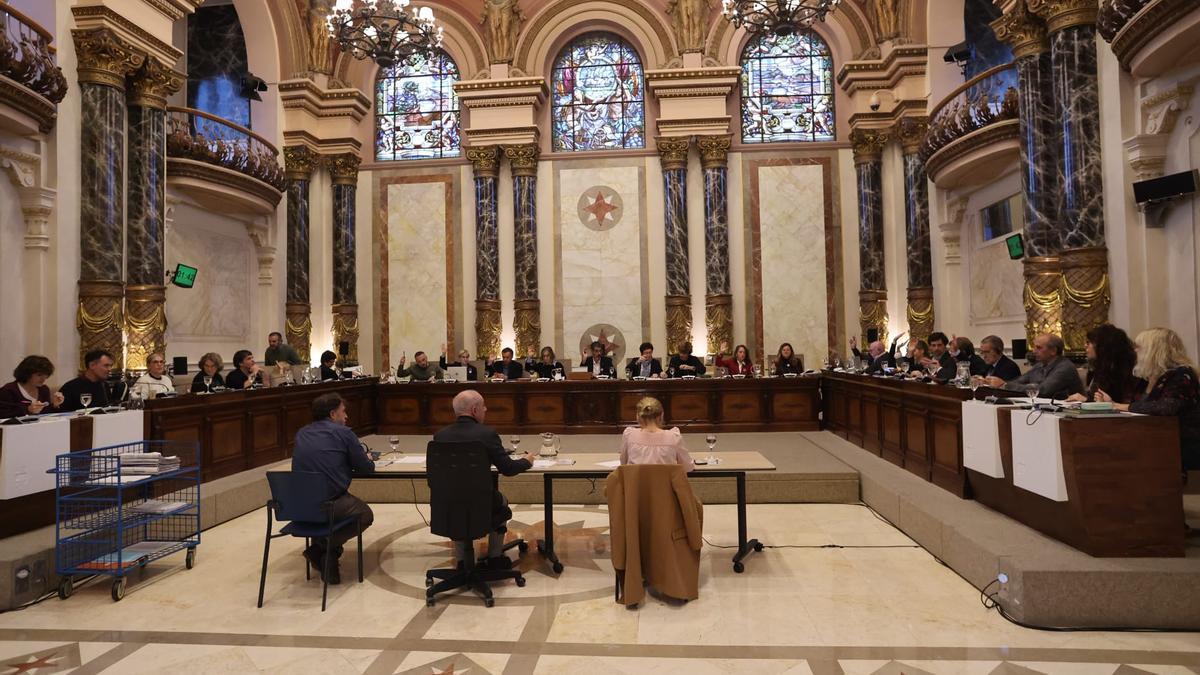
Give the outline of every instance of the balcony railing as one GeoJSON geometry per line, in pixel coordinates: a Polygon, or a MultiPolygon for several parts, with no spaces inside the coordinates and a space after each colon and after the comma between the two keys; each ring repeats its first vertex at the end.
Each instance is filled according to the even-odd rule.
{"type": "Polygon", "coordinates": [[[1102,0],[1097,20],[1097,29],[1102,38],[1107,42],[1111,43],[1116,36],[1133,18],[1139,12],[1153,0],[1102,0]]]}
{"type": "Polygon", "coordinates": [[[1002,121],[1018,119],[1019,113],[1017,81],[1015,67],[1012,63],[992,68],[981,73],[962,84],[936,106],[931,113],[929,128],[921,152],[923,159],[927,160],[946,146],[971,133],[1002,121]]]}
{"type": "Polygon", "coordinates": [[[277,148],[265,139],[246,128],[199,110],[179,107],[167,107],[167,153],[169,157],[194,160],[228,169],[258,180],[281,192],[285,189],[285,179],[277,148]]]}
{"type": "Polygon", "coordinates": [[[55,61],[55,51],[50,33],[34,21],[0,0],[0,74],[26,87],[55,104],[61,102],[67,91],[66,79],[55,61]]]}
{"type": "Polygon", "coordinates": [[[1194,61],[1195,35],[1200,26],[1200,3],[1195,0],[1102,0],[1097,19],[1098,34],[1108,43],[1121,66],[1139,78],[1152,78],[1186,66],[1194,61]]]}

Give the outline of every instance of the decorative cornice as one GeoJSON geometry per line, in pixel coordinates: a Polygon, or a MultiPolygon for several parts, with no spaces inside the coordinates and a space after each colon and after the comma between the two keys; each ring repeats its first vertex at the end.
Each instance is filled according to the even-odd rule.
{"type": "Polygon", "coordinates": [[[124,90],[126,76],[133,72],[142,65],[146,56],[107,27],[95,29],[73,29],[72,34],[78,61],[78,82],[104,85],[124,90]]]}
{"type": "Polygon", "coordinates": [[[255,177],[217,165],[209,164],[195,159],[167,156],[167,169],[168,183],[173,179],[197,179],[234,189],[260,199],[269,206],[274,207],[281,201],[283,193],[271,185],[255,177]]]}
{"type": "Polygon", "coordinates": [[[1100,4],[1095,0],[1027,0],[1029,10],[1041,17],[1046,21],[1049,33],[1054,33],[1069,27],[1096,24],[1100,4]]]}
{"type": "Polygon", "coordinates": [[[504,146],[504,152],[509,161],[513,177],[525,177],[536,176],[540,150],[538,144],[529,144],[504,146]]]}
{"type": "Polygon", "coordinates": [[[916,153],[924,142],[929,128],[929,117],[903,117],[895,123],[894,134],[901,144],[904,154],[916,153]]]}
{"type": "Polygon", "coordinates": [[[473,170],[476,177],[497,178],[499,171],[499,165],[500,147],[495,145],[488,145],[484,146],[470,146],[465,149],[465,155],[472,164],[473,170]]]}
{"type": "Polygon", "coordinates": [[[186,15],[193,13],[205,0],[142,0],[147,4],[165,16],[173,21],[177,21],[186,17],[186,15]]]}
{"type": "Polygon", "coordinates": [[[921,77],[925,75],[928,58],[928,49],[924,46],[906,46],[892,50],[883,60],[859,60],[846,62],[838,72],[836,80],[848,94],[852,95],[859,89],[881,89],[894,88],[905,76],[921,77]]]}
{"type": "Polygon", "coordinates": [[[1025,0],[1016,0],[1012,7],[999,18],[989,24],[998,39],[1011,47],[1015,58],[1034,56],[1049,51],[1046,25],[1040,18],[1029,11],[1025,0]]]}
{"type": "Polygon", "coordinates": [[[1142,99],[1141,106],[1143,113],[1143,132],[1147,134],[1170,134],[1174,129],[1179,113],[1189,108],[1195,89],[1195,80],[1189,82],[1179,83],[1174,87],[1142,99]]]}
{"type": "Polygon", "coordinates": [[[135,49],[161,61],[168,66],[173,66],[183,54],[181,50],[162,40],[105,5],[72,6],[71,11],[78,30],[85,31],[96,29],[108,29],[113,31],[121,41],[135,49]]]}
{"type": "Polygon", "coordinates": [[[310,178],[312,173],[320,164],[321,157],[306,145],[290,145],[284,147],[283,151],[286,177],[291,180],[306,180],[310,178]]]}
{"type": "Polygon", "coordinates": [[[460,81],[453,85],[456,93],[479,91],[486,91],[498,89],[516,89],[530,87],[536,87],[544,92],[549,91],[544,77],[525,77],[523,78],[512,78],[492,80],[482,80],[460,81]]]}
{"type": "Polygon", "coordinates": [[[309,79],[298,79],[280,82],[278,86],[282,105],[285,110],[302,110],[320,119],[347,117],[357,123],[364,119],[371,110],[371,100],[359,90],[354,88],[322,89],[309,79]]]}
{"type": "Polygon", "coordinates": [[[42,133],[48,133],[53,129],[57,116],[57,109],[55,104],[50,100],[22,84],[14,81],[0,74],[0,102],[8,105],[26,115],[30,116],[42,133]]]}
{"type": "Polygon", "coordinates": [[[678,137],[660,136],[655,139],[660,157],[662,170],[687,169],[690,141],[689,137],[678,137]]]}
{"type": "Polygon", "coordinates": [[[1112,50],[1123,68],[1129,70],[1136,55],[1161,33],[1175,25],[1187,14],[1197,10],[1196,0],[1158,0],[1145,6],[1123,26],[1110,41],[1112,50]]]}
{"type": "Polygon", "coordinates": [[[690,68],[650,70],[645,71],[645,77],[648,82],[660,80],[701,79],[724,78],[739,78],[743,69],[739,67],[714,67],[710,68],[690,68]]]}
{"type": "Polygon", "coordinates": [[[518,96],[490,97],[479,99],[471,99],[468,106],[471,110],[486,108],[504,108],[524,106],[536,106],[545,98],[537,94],[527,96],[518,96]]]}
{"type": "Polygon", "coordinates": [[[325,156],[325,164],[329,170],[334,185],[353,185],[357,183],[358,173],[361,160],[357,154],[351,153],[341,153],[341,154],[325,156]]]}
{"type": "Polygon", "coordinates": [[[27,153],[8,147],[0,145],[0,169],[8,172],[13,183],[18,188],[31,188],[37,183],[37,176],[40,159],[38,155],[27,153]]]}
{"type": "Polygon", "coordinates": [[[727,167],[728,155],[732,142],[732,135],[697,136],[697,145],[700,153],[702,168],[706,169],[727,167]]]}
{"type": "Polygon", "coordinates": [[[130,105],[148,107],[165,110],[168,97],[179,91],[186,79],[186,75],[175,71],[153,58],[147,58],[142,66],[130,76],[130,89],[129,101],[130,105]]]}
{"type": "Polygon", "coordinates": [[[869,129],[862,128],[851,131],[850,138],[855,164],[877,161],[881,159],[883,150],[889,139],[889,132],[885,129],[869,129]]]}

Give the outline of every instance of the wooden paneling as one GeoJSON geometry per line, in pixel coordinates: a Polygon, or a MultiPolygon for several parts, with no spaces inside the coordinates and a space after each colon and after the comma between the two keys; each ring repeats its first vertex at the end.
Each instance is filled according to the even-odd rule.
{"type": "Polygon", "coordinates": [[[669,398],[666,413],[666,420],[668,424],[675,425],[693,423],[710,419],[709,412],[709,397],[703,393],[685,393],[673,392],[669,398]]]}
{"type": "Polygon", "coordinates": [[[816,417],[815,405],[817,401],[806,392],[777,392],[771,398],[771,419],[776,422],[805,422],[816,417]]]}
{"type": "Polygon", "coordinates": [[[416,425],[421,423],[422,419],[419,400],[415,397],[390,397],[381,401],[381,412],[383,419],[387,420],[389,424],[399,427],[406,425],[416,425]]]}
{"type": "Polygon", "coordinates": [[[565,423],[566,418],[565,403],[562,397],[551,394],[539,394],[525,397],[525,421],[532,424],[550,424],[557,425],[565,423]]]}
{"type": "Polygon", "coordinates": [[[756,391],[722,393],[720,397],[720,409],[719,418],[721,422],[757,422],[763,419],[762,402],[762,394],[756,391]]]}
{"type": "Polygon", "coordinates": [[[882,455],[880,426],[881,422],[881,401],[878,392],[865,392],[862,397],[863,430],[862,435],[862,447],[876,455],[882,455]]]}
{"type": "Polygon", "coordinates": [[[904,454],[903,441],[904,429],[902,403],[897,399],[881,399],[880,404],[881,428],[881,453],[884,458],[898,465],[903,466],[904,454]]]}

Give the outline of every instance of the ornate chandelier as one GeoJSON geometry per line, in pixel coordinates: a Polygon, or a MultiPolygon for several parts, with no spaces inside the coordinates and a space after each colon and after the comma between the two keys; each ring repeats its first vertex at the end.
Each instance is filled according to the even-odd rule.
{"type": "Polygon", "coordinates": [[[409,7],[411,0],[337,0],[327,21],[329,33],[342,50],[359,59],[372,59],[382,68],[388,68],[418,53],[431,54],[442,45],[443,29],[435,21],[432,10],[428,7],[409,7]]]}
{"type": "Polygon", "coordinates": [[[768,33],[778,36],[789,36],[810,25],[815,21],[824,21],[827,14],[839,4],[840,0],[722,0],[724,16],[736,27],[740,27],[752,34],[768,33]]]}

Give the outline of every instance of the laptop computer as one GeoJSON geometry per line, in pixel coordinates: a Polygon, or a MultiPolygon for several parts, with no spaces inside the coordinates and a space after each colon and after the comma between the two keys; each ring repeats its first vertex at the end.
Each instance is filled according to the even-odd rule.
{"type": "Polygon", "coordinates": [[[461,382],[465,382],[468,378],[468,369],[464,366],[450,366],[445,369],[445,377],[451,379],[461,382]]]}

